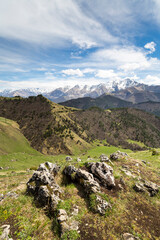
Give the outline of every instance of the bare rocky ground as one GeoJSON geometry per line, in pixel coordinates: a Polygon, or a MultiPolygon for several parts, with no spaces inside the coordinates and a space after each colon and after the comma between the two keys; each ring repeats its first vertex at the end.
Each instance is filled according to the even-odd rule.
{"type": "MultiPolygon", "coordinates": [[[[62,166],[61,163],[57,164],[42,164],[36,171],[12,172],[7,171],[0,175],[0,226],[9,225],[10,229],[8,239],[55,239],[105,240],[124,239],[158,240],[160,236],[160,201],[159,184],[160,186],[159,169],[153,162],[145,163],[140,159],[134,159],[125,154],[117,153],[109,158],[103,156],[98,159],[91,159],[83,161],[77,161],[73,157],[62,166]],[[137,183],[144,187],[144,191],[138,191],[135,187],[137,183]],[[149,186],[146,188],[146,181],[149,186]],[[60,169],[57,165],[60,165],[60,169]]],[[[1,228],[0,233],[3,234],[3,228],[1,228]]]]}

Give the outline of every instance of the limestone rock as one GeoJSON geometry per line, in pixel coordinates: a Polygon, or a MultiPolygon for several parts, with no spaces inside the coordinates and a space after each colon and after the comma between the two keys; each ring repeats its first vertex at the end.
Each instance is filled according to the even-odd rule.
{"type": "Polygon", "coordinates": [[[63,209],[59,209],[58,211],[58,215],[57,219],[60,223],[66,221],[68,218],[66,211],[63,209]]]}
{"type": "Polygon", "coordinates": [[[3,231],[1,235],[0,234],[0,239],[3,240],[14,240],[11,238],[9,238],[10,229],[10,225],[4,225],[0,227],[2,230],[3,231]]]}
{"type": "MultiPolygon", "coordinates": [[[[103,215],[105,214],[106,210],[106,209],[110,207],[110,204],[98,195],[101,191],[100,185],[99,184],[94,178],[93,174],[86,171],[87,170],[79,169],[74,168],[76,167],[71,166],[67,166],[63,172],[73,180],[78,182],[79,184],[83,186],[84,190],[88,196],[89,196],[94,193],[96,197],[94,211],[103,215]],[[74,174],[74,179],[73,177],[74,174]]],[[[112,172],[112,168],[111,167],[107,165],[108,169],[112,172]]],[[[89,163],[89,165],[91,168],[93,163],[89,163]]],[[[101,165],[106,164],[104,163],[100,163],[101,165]]],[[[106,179],[105,180],[106,182],[106,179]]]]}
{"type": "Polygon", "coordinates": [[[55,208],[60,200],[60,195],[61,197],[62,192],[59,186],[59,185],[56,184],[54,178],[55,176],[58,172],[60,168],[60,167],[55,164],[49,163],[51,162],[45,162],[47,163],[40,164],[39,168],[34,172],[32,176],[27,183],[27,188],[28,192],[32,193],[37,199],[39,203],[43,206],[48,206],[53,210],[55,210],[55,208]]]}
{"type": "Polygon", "coordinates": [[[113,160],[118,160],[123,158],[128,157],[128,154],[123,152],[120,152],[118,149],[118,151],[110,155],[110,159],[113,160]]]}
{"type": "Polygon", "coordinates": [[[159,186],[156,184],[152,182],[145,181],[144,184],[144,186],[148,192],[149,192],[151,197],[155,195],[159,192],[159,186]]]}
{"type": "Polygon", "coordinates": [[[113,168],[105,163],[103,162],[104,163],[98,162],[94,163],[89,163],[89,167],[92,174],[99,179],[103,186],[104,185],[106,187],[113,187],[115,186],[115,182],[113,174],[113,168]]]}
{"type": "Polygon", "coordinates": [[[95,202],[96,200],[95,212],[100,213],[98,214],[104,215],[105,214],[107,209],[110,208],[111,208],[111,206],[107,201],[103,199],[99,196],[97,194],[96,198],[95,202]]]}
{"type": "Polygon", "coordinates": [[[108,156],[104,154],[101,154],[100,159],[101,162],[108,162],[109,160],[108,156]]]}
{"type": "Polygon", "coordinates": [[[156,195],[159,191],[159,186],[156,184],[152,182],[146,181],[144,181],[144,183],[139,182],[135,184],[135,186],[133,187],[135,191],[140,192],[147,192],[149,193],[151,197],[156,195]]]}
{"type": "Polygon", "coordinates": [[[136,192],[146,192],[146,188],[145,190],[143,183],[136,183],[134,187],[133,187],[136,192]]]}
{"type": "Polygon", "coordinates": [[[123,240],[139,240],[139,238],[132,235],[133,234],[128,233],[124,233],[123,236],[123,240]]]}

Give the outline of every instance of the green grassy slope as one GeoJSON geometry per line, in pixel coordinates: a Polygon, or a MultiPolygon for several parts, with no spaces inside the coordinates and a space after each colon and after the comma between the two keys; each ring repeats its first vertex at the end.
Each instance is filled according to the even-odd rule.
{"type": "MultiPolygon", "coordinates": [[[[148,193],[138,193],[133,190],[133,185],[138,181],[139,177],[153,182],[159,184],[160,156],[152,156],[152,151],[133,152],[127,149],[126,150],[111,146],[104,146],[105,143],[96,141],[91,149],[78,155],[72,156],[71,164],[77,167],[84,167],[86,162],[90,161],[95,162],[99,161],[99,156],[103,153],[109,155],[118,150],[124,151],[128,153],[130,157],[125,159],[123,158],[117,161],[113,161],[113,172],[115,179],[117,185],[122,177],[125,184],[125,188],[121,190],[117,188],[110,190],[102,188],[103,194],[112,205],[112,209],[107,212],[105,216],[101,216],[92,212],[89,206],[89,200],[84,193],[82,188],[78,188],[78,185],[70,182],[65,182],[62,174],[64,167],[67,163],[64,155],[54,156],[37,156],[29,155],[26,162],[27,154],[17,153],[13,155],[19,160],[11,163],[13,169],[16,171],[12,172],[5,170],[0,171],[0,192],[4,194],[10,191],[18,194],[18,198],[9,198],[4,199],[0,207],[0,225],[7,224],[11,224],[11,236],[13,239],[38,240],[48,240],[52,239],[57,240],[63,239],[60,237],[58,224],[54,215],[49,215],[46,209],[37,207],[33,197],[26,194],[26,183],[34,172],[25,171],[26,167],[29,168],[33,166],[38,167],[38,163],[48,161],[59,164],[61,168],[60,172],[56,181],[61,187],[63,191],[61,208],[66,210],[69,215],[72,213],[73,206],[77,205],[80,210],[75,220],[79,221],[80,238],[77,240],[102,240],[106,239],[111,240],[122,239],[122,234],[127,232],[132,234],[142,240],[149,240],[151,239],[158,240],[160,232],[159,226],[160,220],[159,212],[160,208],[160,193],[153,197],[149,197],[148,193]],[[126,175],[123,171],[123,165],[128,167],[135,177],[126,175]],[[76,160],[78,156],[83,160],[79,164],[76,160]],[[146,160],[146,165],[141,161],[146,160]],[[31,157],[29,163],[29,156],[31,157]],[[20,169],[24,171],[19,172],[20,169]]],[[[3,155],[8,163],[12,154],[3,155]]],[[[71,240],[76,240],[78,238],[70,237],[71,240]]]]}
{"type": "Polygon", "coordinates": [[[17,123],[11,120],[0,117],[0,154],[15,153],[20,152],[34,154],[39,154],[37,151],[30,147],[30,145],[28,141],[23,135],[20,131],[19,127],[17,123]]]}

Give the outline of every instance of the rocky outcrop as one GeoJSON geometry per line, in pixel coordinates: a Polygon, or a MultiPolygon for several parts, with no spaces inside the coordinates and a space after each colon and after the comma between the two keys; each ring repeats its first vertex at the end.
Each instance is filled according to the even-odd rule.
{"type": "Polygon", "coordinates": [[[159,191],[159,186],[156,184],[152,182],[146,181],[142,182],[138,182],[133,186],[135,187],[133,187],[136,192],[147,192],[149,193],[151,197],[156,195],[159,191]]]}
{"type": "Polygon", "coordinates": [[[101,184],[106,187],[113,187],[115,186],[115,182],[113,174],[113,168],[105,163],[99,162],[95,162],[97,163],[88,163],[89,169],[92,174],[99,179],[101,184]]]}
{"type": "Polygon", "coordinates": [[[2,228],[2,234],[0,235],[0,239],[3,240],[13,240],[13,239],[9,237],[10,231],[10,225],[4,225],[0,227],[1,230],[2,228]]]}
{"type": "Polygon", "coordinates": [[[98,182],[98,181],[95,180],[93,174],[88,172],[85,170],[81,169],[77,169],[73,166],[67,166],[64,170],[64,174],[68,176],[71,180],[79,183],[79,184],[83,186],[85,192],[90,199],[90,197],[93,193],[95,198],[94,200],[95,204],[94,209],[94,211],[103,215],[104,215],[107,209],[111,207],[109,203],[99,195],[101,192],[101,188],[98,182]]]}
{"type": "MultiPolygon", "coordinates": [[[[49,162],[45,162],[47,163],[40,164],[40,165],[37,170],[37,171],[34,172],[32,176],[27,183],[27,190],[28,192],[33,194],[38,202],[39,202],[41,206],[47,206],[49,209],[51,213],[56,213],[57,211],[57,206],[60,201],[62,201],[61,197],[62,193],[62,191],[60,187],[55,181],[55,177],[60,169],[61,168],[57,165],[49,162]]],[[[78,222],[71,218],[73,216],[69,217],[64,209],[59,209],[58,212],[57,216],[57,220],[60,226],[61,232],[61,237],[66,233],[70,231],[75,230],[77,231],[78,227],[78,222]]],[[[78,211],[76,209],[74,212],[78,211]]]]}
{"type": "Polygon", "coordinates": [[[54,210],[60,200],[60,197],[62,193],[62,191],[59,186],[59,185],[55,183],[55,179],[54,179],[60,168],[60,167],[55,164],[49,163],[51,162],[47,162],[44,164],[40,164],[39,168],[34,172],[32,176],[27,183],[27,190],[28,192],[33,194],[40,204],[43,206],[47,205],[54,210]]]}
{"type": "Polygon", "coordinates": [[[110,159],[113,160],[117,160],[128,157],[128,154],[123,152],[120,152],[118,149],[118,151],[110,155],[110,159]]]}

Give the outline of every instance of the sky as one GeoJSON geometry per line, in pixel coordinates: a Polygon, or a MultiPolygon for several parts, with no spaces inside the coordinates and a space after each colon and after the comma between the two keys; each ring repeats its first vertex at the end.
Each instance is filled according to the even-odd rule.
{"type": "Polygon", "coordinates": [[[149,84],[160,85],[160,0],[72,0],[0,0],[0,91],[7,89],[42,88],[52,89],[68,85],[73,86],[77,84],[82,85],[91,85],[103,83],[113,80],[122,80],[126,78],[130,78],[140,83],[149,84]]]}

